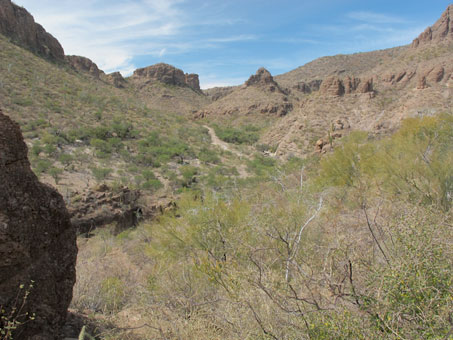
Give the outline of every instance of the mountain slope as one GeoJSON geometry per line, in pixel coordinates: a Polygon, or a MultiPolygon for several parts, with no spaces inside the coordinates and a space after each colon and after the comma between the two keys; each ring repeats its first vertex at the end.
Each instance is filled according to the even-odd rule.
{"type": "Polygon", "coordinates": [[[352,130],[361,129],[377,134],[388,133],[398,127],[401,120],[407,117],[451,111],[453,97],[453,62],[452,16],[453,5],[450,5],[435,24],[423,33],[410,45],[378,51],[320,58],[287,73],[273,77],[275,82],[287,95],[279,97],[268,95],[263,91],[247,95],[247,86],[228,88],[222,93],[222,89],[216,89],[213,95],[220,94],[221,98],[203,109],[198,115],[215,121],[222,120],[221,116],[227,114],[231,124],[239,124],[243,121],[260,121],[259,111],[251,108],[266,106],[270,102],[272,107],[291,107],[281,118],[272,120],[259,142],[273,147],[278,157],[287,158],[292,155],[303,156],[315,151],[325,151],[332,145],[330,135],[335,139],[340,138],[352,130]],[[252,118],[244,119],[251,113],[256,115],[252,118]]]}

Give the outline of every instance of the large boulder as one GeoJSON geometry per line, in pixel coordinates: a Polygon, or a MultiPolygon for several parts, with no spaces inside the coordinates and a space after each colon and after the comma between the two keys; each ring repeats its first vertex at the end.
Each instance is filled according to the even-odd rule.
{"type": "Polygon", "coordinates": [[[16,5],[9,0],[0,0],[0,33],[6,36],[19,45],[32,51],[44,57],[54,60],[63,61],[64,59],[64,51],[58,40],[54,38],[51,34],[47,33],[43,27],[35,22],[33,16],[25,9],[16,5]]]}
{"type": "MultiPolygon", "coordinates": [[[[24,306],[9,319],[13,319],[20,315],[17,320],[21,323],[15,332],[14,339],[45,340],[60,339],[61,328],[65,322],[67,310],[72,298],[72,291],[75,280],[75,267],[77,252],[75,229],[71,225],[68,212],[61,196],[56,190],[39,182],[36,176],[31,170],[27,155],[27,148],[18,125],[11,120],[0,111],[0,306],[7,312],[2,315],[9,315],[13,308],[19,308],[25,300],[24,306]],[[24,294],[28,291],[29,295],[24,299],[24,294]],[[34,314],[34,321],[29,317],[34,314]],[[31,282],[33,287],[29,288],[31,282]]],[[[0,328],[4,327],[2,318],[0,328]]]]}

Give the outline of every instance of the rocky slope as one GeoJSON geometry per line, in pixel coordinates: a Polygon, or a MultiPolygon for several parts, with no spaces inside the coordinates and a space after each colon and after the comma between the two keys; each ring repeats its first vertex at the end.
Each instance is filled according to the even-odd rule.
{"type": "Polygon", "coordinates": [[[376,134],[391,132],[397,127],[402,119],[416,115],[422,115],[451,110],[453,98],[452,87],[453,59],[453,26],[452,21],[453,5],[450,5],[435,24],[427,29],[410,45],[378,51],[320,58],[285,74],[272,78],[267,71],[260,70],[247,81],[243,86],[213,89],[207,93],[214,102],[195,113],[196,117],[217,120],[222,116],[227,115],[238,121],[244,116],[256,115],[255,120],[260,121],[259,114],[272,114],[280,118],[273,121],[260,141],[277,149],[276,156],[286,158],[292,155],[303,156],[314,151],[325,152],[329,135],[339,139],[351,130],[360,129],[376,134]]]}
{"type": "Polygon", "coordinates": [[[451,16],[453,5],[450,5],[437,22],[418,37],[411,45],[379,51],[320,58],[297,69],[276,77],[276,81],[283,86],[290,88],[292,95],[298,99],[293,113],[278,121],[261,140],[277,147],[276,155],[285,158],[292,154],[300,156],[315,151],[319,152],[327,145],[328,133],[340,138],[350,130],[361,129],[376,134],[391,132],[398,126],[401,120],[408,117],[450,111],[453,100],[453,63],[453,42],[451,30],[451,16]]]}
{"type": "MultiPolygon", "coordinates": [[[[6,312],[10,321],[16,320],[21,323],[14,333],[14,339],[26,339],[35,340],[60,339],[61,328],[65,321],[67,309],[72,297],[72,291],[75,280],[75,266],[77,251],[75,230],[71,225],[63,199],[55,190],[39,182],[37,178],[31,170],[27,157],[27,149],[18,125],[0,111],[0,287],[0,305],[6,312]],[[24,296],[25,292],[29,293],[25,300],[24,296]],[[26,303],[21,307],[24,298],[26,303]]],[[[0,324],[4,322],[3,317],[0,324]]]]}
{"type": "MultiPolygon", "coordinates": [[[[452,21],[453,5],[450,5],[435,24],[427,29],[409,45],[385,50],[320,58],[287,73],[274,77],[262,67],[241,86],[211,89],[204,93],[200,90],[198,75],[185,73],[171,65],[161,63],[136,70],[132,76],[125,79],[118,73],[106,75],[89,59],[77,56],[66,56],[66,61],[78,72],[87,73],[120,89],[125,88],[146,103],[150,109],[192,115],[197,119],[204,118],[210,121],[226,119],[232,123],[242,124],[245,116],[247,123],[267,120],[269,127],[259,141],[277,148],[276,155],[283,158],[293,155],[302,156],[315,150],[320,151],[319,147],[338,121],[352,129],[362,129],[378,134],[393,131],[402,119],[414,115],[445,111],[451,107],[452,97],[452,82],[453,26],[452,21]]],[[[28,18],[26,31],[32,31],[31,17],[28,13],[20,15],[24,10],[10,4],[9,0],[2,0],[5,4],[2,15],[12,22],[11,27],[19,26],[23,16],[28,18]]],[[[338,138],[348,132],[335,133],[338,138]]],[[[14,32],[22,31],[18,27],[14,32]]]]}

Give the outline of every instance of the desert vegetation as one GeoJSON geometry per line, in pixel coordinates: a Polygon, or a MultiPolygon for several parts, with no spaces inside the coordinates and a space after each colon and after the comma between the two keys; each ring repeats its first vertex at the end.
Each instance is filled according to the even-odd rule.
{"type": "MultiPolygon", "coordinates": [[[[128,78],[101,73],[89,59],[73,57],[88,64],[83,69],[62,58],[53,59],[36,50],[0,34],[0,110],[20,124],[33,172],[40,180],[55,187],[64,198],[52,191],[51,207],[59,197],[66,227],[72,232],[72,267],[64,265],[74,277],[75,235],[78,231],[77,277],[69,314],[78,320],[74,326],[81,339],[115,340],[124,339],[194,340],[405,339],[453,340],[453,148],[451,5],[437,24],[416,39],[412,45],[371,52],[323,57],[275,78],[262,67],[241,86],[200,90],[198,77],[163,63],[143,69],[128,78]]],[[[51,333],[65,324],[60,310],[58,322],[48,322],[27,309],[35,287],[33,281],[23,281],[13,297],[6,297],[7,308],[0,305],[0,340],[18,339],[20,327],[38,321],[51,333]]],[[[21,158],[0,165],[19,163],[29,170],[21,137],[11,147],[21,158]]],[[[5,210],[15,210],[19,200],[6,198],[5,210]]],[[[68,304],[73,283],[66,280],[68,304]]],[[[18,127],[11,122],[13,136],[20,137],[18,127]]],[[[40,216],[34,204],[24,210],[40,216]]],[[[31,233],[37,235],[35,222],[29,220],[31,233]]],[[[62,250],[59,243],[48,252],[62,250]]],[[[46,217],[43,226],[54,226],[46,217]]]]}
{"type": "Polygon", "coordinates": [[[80,252],[73,308],[94,310],[120,325],[127,321],[131,327],[142,327],[134,331],[113,331],[105,338],[215,339],[448,339],[452,336],[451,311],[453,307],[452,273],[453,267],[451,216],[452,192],[451,182],[453,123],[451,113],[437,116],[406,120],[396,135],[378,140],[362,132],[353,133],[332,154],[320,159],[316,156],[304,160],[292,159],[286,163],[254,161],[256,169],[266,168],[251,178],[224,182],[222,190],[216,190],[207,182],[191,184],[177,202],[177,209],[164,215],[154,222],[142,224],[115,237],[103,229],[93,238],[79,240],[80,252]]]}

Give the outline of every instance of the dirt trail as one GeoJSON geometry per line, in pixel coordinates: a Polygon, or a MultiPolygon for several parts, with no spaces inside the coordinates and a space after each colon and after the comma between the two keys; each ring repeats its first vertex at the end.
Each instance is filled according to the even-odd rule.
{"type": "Polygon", "coordinates": [[[234,152],[234,151],[230,149],[229,144],[219,139],[216,134],[213,128],[210,127],[206,125],[203,126],[207,129],[211,138],[211,143],[220,147],[221,149],[234,152]]]}
{"type": "MultiPolygon", "coordinates": [[[[239,151],[233,148],[227,143],[219,139],[217,135],[216,134],[214,129],[206,125],[204,125],[204,126],[208,131],[211,138],[211,143],[214,145],[218,146],[223,150],[231,152],[240,158],[241,160],[245,158],[244,154],[243,154],[239,151]]],[[[244,178],[249,176],[246,165],[242,163],[238,169],[241,178],[244,178]]]]}

